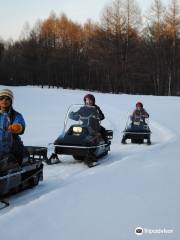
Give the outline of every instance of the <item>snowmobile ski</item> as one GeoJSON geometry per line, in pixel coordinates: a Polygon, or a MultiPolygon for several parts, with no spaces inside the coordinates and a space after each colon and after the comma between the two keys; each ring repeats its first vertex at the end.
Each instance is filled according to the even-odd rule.
{"type": "Polygon", "coordinates": [[[0,199],[0,210],[2,210],[8,207],[9,207],[10,204],[8,200],[6,199],[0,199]]]}
{"type": "Polygon", "coordinates": [[[56,153],[52,153],[52,154],[49,159],[46,160],[46,163],[49,165],[61,163],[61,161],[56,153]]]}

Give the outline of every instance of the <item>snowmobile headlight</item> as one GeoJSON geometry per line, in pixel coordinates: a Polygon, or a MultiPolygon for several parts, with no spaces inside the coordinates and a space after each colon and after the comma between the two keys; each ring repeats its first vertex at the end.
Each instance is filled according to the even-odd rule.
{"type": "Polygon", "coordinates": [[[73,132],[76,133],[82,133],[82,127],[73,127],[73,132]]]}
{"type": "Polygon", "coordinates": [[[140,124],[140,122],[134,122],[134,126],[135,125],[139,126],[140,124]]]}

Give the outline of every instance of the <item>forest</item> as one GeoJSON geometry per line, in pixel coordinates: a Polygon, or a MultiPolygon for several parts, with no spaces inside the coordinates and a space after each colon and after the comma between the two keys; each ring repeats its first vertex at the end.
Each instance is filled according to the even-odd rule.
{"type": "Polygon", "coordinates": [[[22,36],[17,41],[0,39],[0,84],[18,86],[27,85],[46,86],[50,87],[77,89],[85,89],[91,91],[117,93],[161,95],[176,96],[180,95],[180,5],[178,0],[170,0],[169,5],[164,6],[162,0],[153,0],[152,6],[147,11],[144,17],[141,11],[141,8],[135,0],[115,0],[103,7],[98,23],[88,18],[85,23],[81,24],[73,21],[64,13],[58,15],[54,12],[51,12],[47,19],[37,20],[36,24],[31,28],[27,26],[24,27],[22,36]]]}

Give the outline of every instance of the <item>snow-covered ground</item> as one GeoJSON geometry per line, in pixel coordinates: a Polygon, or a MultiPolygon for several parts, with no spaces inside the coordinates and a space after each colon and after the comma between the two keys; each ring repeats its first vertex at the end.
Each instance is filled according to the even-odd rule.
{"type": "MultiPolygon", "coordinates": [[[[44,165],[44,180],[36,188],[22,192],[10,198],[10,207],[0,212],[0,240],[50,240],[100,240],[167,239],[180,240],[180,130],[179,126],[180,118],[180,97],[164,97],[121,95],[94,93],[97,103],[105,113],[106,119],[102,123],[105,127],[114,131],[114,137],[109,155],[102,160],[100,165],[90,169],[81,163],[75,163],[72,157],[62,155],[62,164],[50,166],[44,165]],[[122,131],[126,123],[128,112],[133,109],[136,101],[142,101],[146,109],[150,114],[150,125],[152,132],[152,145],[121,145],[122,131]],[[141,237],[135,234],[135,227],[142,227],[146,231],[141,237]],[[152,230],[169,230],[169,233],[152,233],[152,230]]],[[[22,140],[27,145],[33,145],[46,146],[56,138],[62,131],[65,114],[70,104],[75,103],[81,103],[85,92],[80,90],[44,89],[33,87],[11,87],[15,95],[14,107],[23,114],[27,124],[27,128],[22,140]]]]}

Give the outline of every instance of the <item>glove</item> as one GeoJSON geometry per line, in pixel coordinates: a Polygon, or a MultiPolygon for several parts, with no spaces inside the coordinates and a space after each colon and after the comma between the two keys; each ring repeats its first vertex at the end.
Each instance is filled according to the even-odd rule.
{"type": "Polygon", "coordinates": [[[73,112],[70,112],[68,116],[71,120],[78,121],[80,117],[79,115],[73,112]]]}
{"type": "Polygon", "coordinates": [[[143,118],[149,118],[149,116],[147,115],[142,115],[143,118]]]}
{"type": "Polygon", "coordinates": [[[21,124],[16,123],[14,124],[9,125],[8,130],[9,131],[14,134],[20,134],[23,130],[23,128],[21,124]]]}

